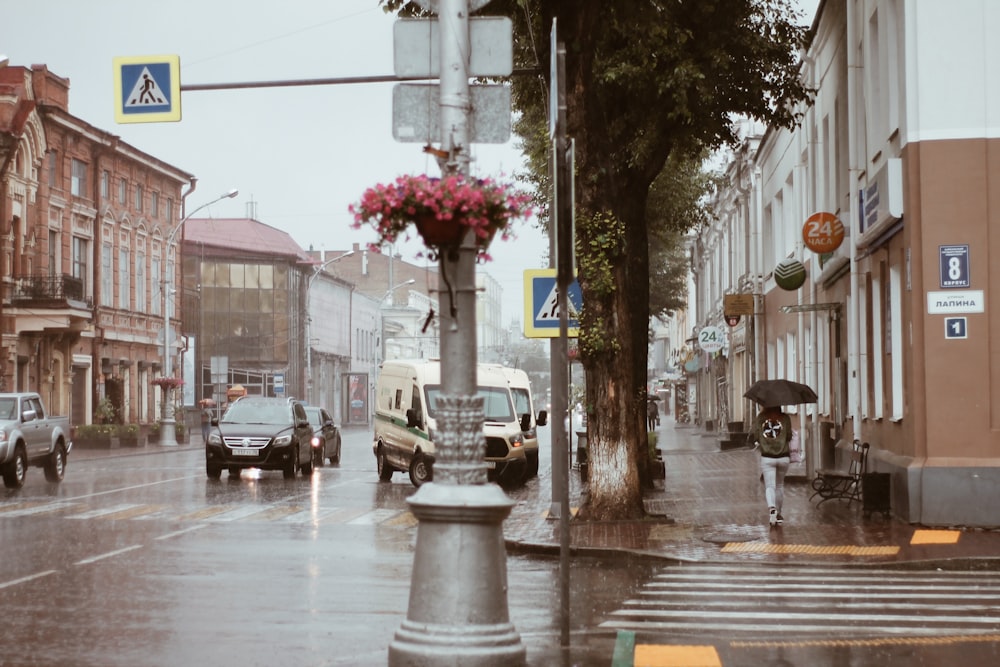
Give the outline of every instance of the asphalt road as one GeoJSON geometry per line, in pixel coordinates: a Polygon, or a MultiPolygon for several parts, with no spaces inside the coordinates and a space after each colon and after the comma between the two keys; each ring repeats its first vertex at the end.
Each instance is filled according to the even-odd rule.
{"type": "MultiPolygon", "coordinates": [[[[54,486],[33,468],[23,489],[0,494],[0,597],[4,628],[0,635],[0,664],[11,667],[34,665],[55,667],[385,665],[389,641],[405,619],[417,528],[405,500],[415,491],[404,474],[387,483],[378,482],[367,432],[345,433],[342,464],[318,469],[310,478],[284,479],[281,473],[245,471],[238,479],[207,480],[200,449],[146,452],[108,457],[71,456],[65,482],[54,486]]],[[[922,572],[903,573],[890,590],[864,592],[879,597],[871,602],[849,592],[873,587],[854,581],[850,569],[808,573],[777,595],[769,582],[782,577],[763,566],[719,570],[697,565],[674,567],[615,558],[574,560],[571,570],[571,650],[559,648],[558,560],[514,554],[507,559],[509,616],[525,644],[529,666],[609,665],[619,631],[635,631],[647,644],[712,646],[721,665],[913,665],[997,664],[999,629],[988,621],[1000,605],[992,584],[963,581],[956,573],[921,583],[922,572]],[[880,641],[851,642],[851,627],[865,628],[865,605],[899,605],[900,625],[880,641]],[[922,587],[965,586],[917,600],[909,599],[922,587]]],[[[542,472],[548,467],[547,431],[542,441],[542,472]]],[[[530,496],[528,488],[510,491],[514,501],[530,496]]]]}
{"type": "MultiPolygon", "coordinates": [[[[4,616],[0,647],[2,665],[116,666],[239,665],[378,665],[386,663],[388,644],[406,616],[417,523],[405,505],[414,489],[404,474],[387,483],[378,482],[367,433],[345,433],[342,465],[321,467],[309,478],[284,479],[280,472],[244,471],[238,479],[207,480],[200,449],[146,452],[102,458],[71,457],[65,481],[59,485],[47,484],[41,474],[30,474],[23,490],[5,492],[0,501],[0,595],[4,616]]],[[[529,664],[548,665],[563,661],[559,647],[558,561],[513,555],[507,560],[509,615],[527,649],[529,664]]],[[[572,664],[606,663],[613,649],[615,631],[597,632],[597,624],[627,590],[641,582],[642,571],[625,563],[587,561],[574,564],[573,624],[581,643],[572,664]]]]}

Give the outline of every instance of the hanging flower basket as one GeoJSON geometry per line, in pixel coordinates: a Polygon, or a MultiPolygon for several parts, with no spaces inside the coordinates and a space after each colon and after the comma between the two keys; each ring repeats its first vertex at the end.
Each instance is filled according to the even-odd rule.
{"type": "Polygon", "coordinates": [[[488,260],[487,248],[498,231],[504,240],[512,236],[509,225],[513,219],[530,215],[532,211],[531,196],[507,184],[490,179],[469,179],[455,175],[438,178],[405,175],[388,184],[379,184],[366,190],[359,201],[348,207],[354,218],[353,228],[358,229],[367,224],[375,229],[379,237],[378,242],[369,245],[374,249],[386,243],[393,243],[413,225],[428,247],[439,249],[458,246],[470,229],[474,233],[479,257],[488,260]]]}
{"type": "Polygon", "coordinates": [[[151,384],[164,390],[177,388],[183,385],[184,383],[183,379],[170,377],[159,377],[152,380],[151,384]]]}

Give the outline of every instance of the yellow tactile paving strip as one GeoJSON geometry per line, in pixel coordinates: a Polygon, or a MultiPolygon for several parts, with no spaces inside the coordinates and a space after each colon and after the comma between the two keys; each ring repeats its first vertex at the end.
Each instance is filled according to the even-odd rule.
{"type": "Polygon", "coordinates": [[[774,544],[766,542],[729,542],[721,549],[721,553],[759,553],[782,554],[831,555],[866,556],[895,556],[900,550],[899,546],[879,546],[829,545],[825,546],[813,545],[781,544],[774,544]]]}
{"type": "Polygon", "coordinates": [[[680,645],[657,645],[637,644],[634,650],[633,667],[722,667],[722,663],[714,646],[680,645]]]}
{"type": "Polygon", "coordinates": [[[910,542],[911,545],[924,544],[957,544],[961,535],[961,531],[955,530],[934,530],[920,529],[915,530],[910,542]]]}

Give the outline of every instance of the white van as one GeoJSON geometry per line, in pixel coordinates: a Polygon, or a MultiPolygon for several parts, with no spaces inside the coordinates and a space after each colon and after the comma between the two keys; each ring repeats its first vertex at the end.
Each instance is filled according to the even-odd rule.
{"type": "Polygon", "coordinates": [[[530,378],[524,370],[498,365],[493,365],[505,375],[509,385],[512,399],[524,439],[524,444],[526,460],[526,479],[537,476],[539,464],[539,458],[537,426],[547,426],[547,411],[543,410],[536,414],[534,409],[530,378]]]}
{"type": "MultiPolygon", "coordinates": [[[[373,449],[380,480],[389,481],[396,470],[408,472],[411,481],[416,487],[432,479],[435,447],[430,435],[436,427],[434,404],[441,392],[440,363],[437,359],[387,360],[381,366],[376,388],[373,449]]],[[[479,365],[476,393],[484,398],[484,428],[488,479],[506,485],[517,485],[525,479],[526,464],[523,434],[515,412],[506,378],[500,371],[479,365]]]]}

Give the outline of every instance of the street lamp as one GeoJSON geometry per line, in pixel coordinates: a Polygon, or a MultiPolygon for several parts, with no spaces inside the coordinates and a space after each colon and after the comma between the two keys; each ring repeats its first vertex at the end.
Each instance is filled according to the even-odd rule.
{"type": "MultiPolygon", "coordinates": [[[[170,296],[173,291],[169,261],[165,261],[164,266],[165,274],[163,280],[163,305],[164,315],[163,333],[164,337],[163,346],[163,377],[173,378],[170,337],[170,296]]],[[[164,387],[164,397],[163,416],[160,435],[160,444],[164,446],[177,446],[175,424],[172,397],[173,387],[168,385],[164,387]]],[[[191,213],[186,215],[170,233],[167,238],[164,247],[164,254],[169,260],[169,249],[175,237],[189,219],[197,212],[223,199],[232,198],[238,195],[238,189],[232,189],[218,197],[194,209],[191,213]]]]}
{"type": "Polygon", "coordinates": [[[319,275],[328,265],[354,254],[355,250],[350,250],[340,255],[327,260],[313,267],[313,273],[308,277],[306,289],[306,306],[307,310],[306,327],[307,359],[307,397],[310,403],[313,403],[313,378],[311,354],[312,344],[311,330],[312,312],[310,301],[310,291],[315,280],[319,275]]]}

